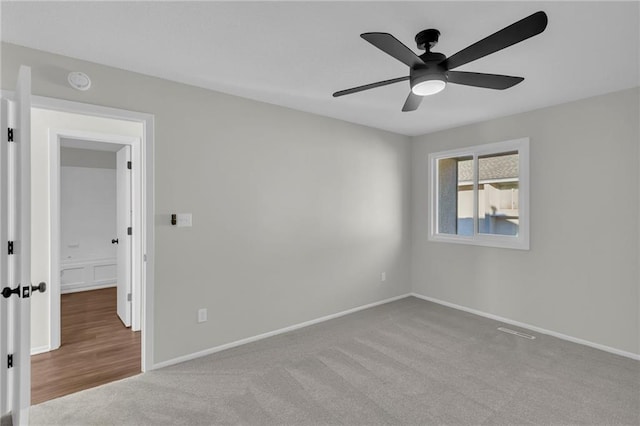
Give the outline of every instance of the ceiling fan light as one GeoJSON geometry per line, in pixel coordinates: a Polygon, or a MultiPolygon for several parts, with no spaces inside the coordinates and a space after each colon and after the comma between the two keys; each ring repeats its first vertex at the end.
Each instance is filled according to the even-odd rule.
{"type": "Polygon", "coordinates": [[[430,79],[415,83],[411,89],[414,94],[420,96],[427,96],[432,95],[438,93],[443,90],[446,86],[446,82],[444,80],[436,79],[430,79]]]}

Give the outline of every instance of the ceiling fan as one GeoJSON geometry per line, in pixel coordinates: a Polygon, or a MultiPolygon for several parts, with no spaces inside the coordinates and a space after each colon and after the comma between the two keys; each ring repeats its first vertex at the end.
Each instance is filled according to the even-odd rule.
{"type": "Polygon", "coordinates": [[[381,50],[407,65],[410,69],[409,76],[395,78],[335,92],[334,97],[342,96],[395,83],[409,80],[411,90],[401,111],[413,111],[418,108],[424,96],[432,95],[443,90],[448,82],[450,83],[501,90],[509,88],[523,81],[522,77],[470,72],[452,71],[453,69],[525,40],[542,32],[546,28],[548,20],[545,12],[539,11],[475,43],[447,58],[443,53],[430,52],[437,43],[440,33],[437,29],[429,29],[419,32],[415,38],[418,49],[426,50],[420,57],[391,34],[374,32],[361,34],[362,38],[381,50]]]}

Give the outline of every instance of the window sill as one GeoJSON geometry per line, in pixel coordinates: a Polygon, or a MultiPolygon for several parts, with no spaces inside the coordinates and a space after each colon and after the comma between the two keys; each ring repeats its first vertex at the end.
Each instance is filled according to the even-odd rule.
{"type": "Polygon", "coordinates": [[[501,236],[487,235],[480,235],[465,237],[466,236],[453,235],[433,234],[429,236],[428,240],[434,242],[439,242],[489,247],[522,250],[530,250],[529,242],[520,236],[516,237],[500,235],[501,236]]]}

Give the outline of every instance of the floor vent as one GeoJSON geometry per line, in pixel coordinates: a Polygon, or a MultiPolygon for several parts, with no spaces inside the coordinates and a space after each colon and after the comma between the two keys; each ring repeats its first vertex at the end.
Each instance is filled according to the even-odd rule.
{"type": "Polygon", "coordinates": [[[499,327],[498,330],[507,333],[515,335],[532,340],[536,338],[535,336],[520,332],[506,328],[502,327],[499,327]]]}

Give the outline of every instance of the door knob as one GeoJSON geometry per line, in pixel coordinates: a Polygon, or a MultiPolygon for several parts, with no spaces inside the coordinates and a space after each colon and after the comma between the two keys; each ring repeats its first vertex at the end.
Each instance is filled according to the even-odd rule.
{"type": "Polygon", "coordinates": [[[119,242],[119,240],[117,239],[112,239],[111,242],[113,244],[118,244],[119,242]]]}
{"type": "Polygon", "coordinates": [[[9,298],[12,294],[16,294],[19,298],[20,296],[20,286],[19,284],[16,288],[12,289],[8,287],[3,288],[2,292],[2,296],[6,298],[9,298]]]}
{"type": "Polygon", "coordinates": [[[43,293],[45,292],[47,287],[45,282],[40,282],[38,286],[31,285],[31,292],[32,294],[36,291],[43,293]]]}

